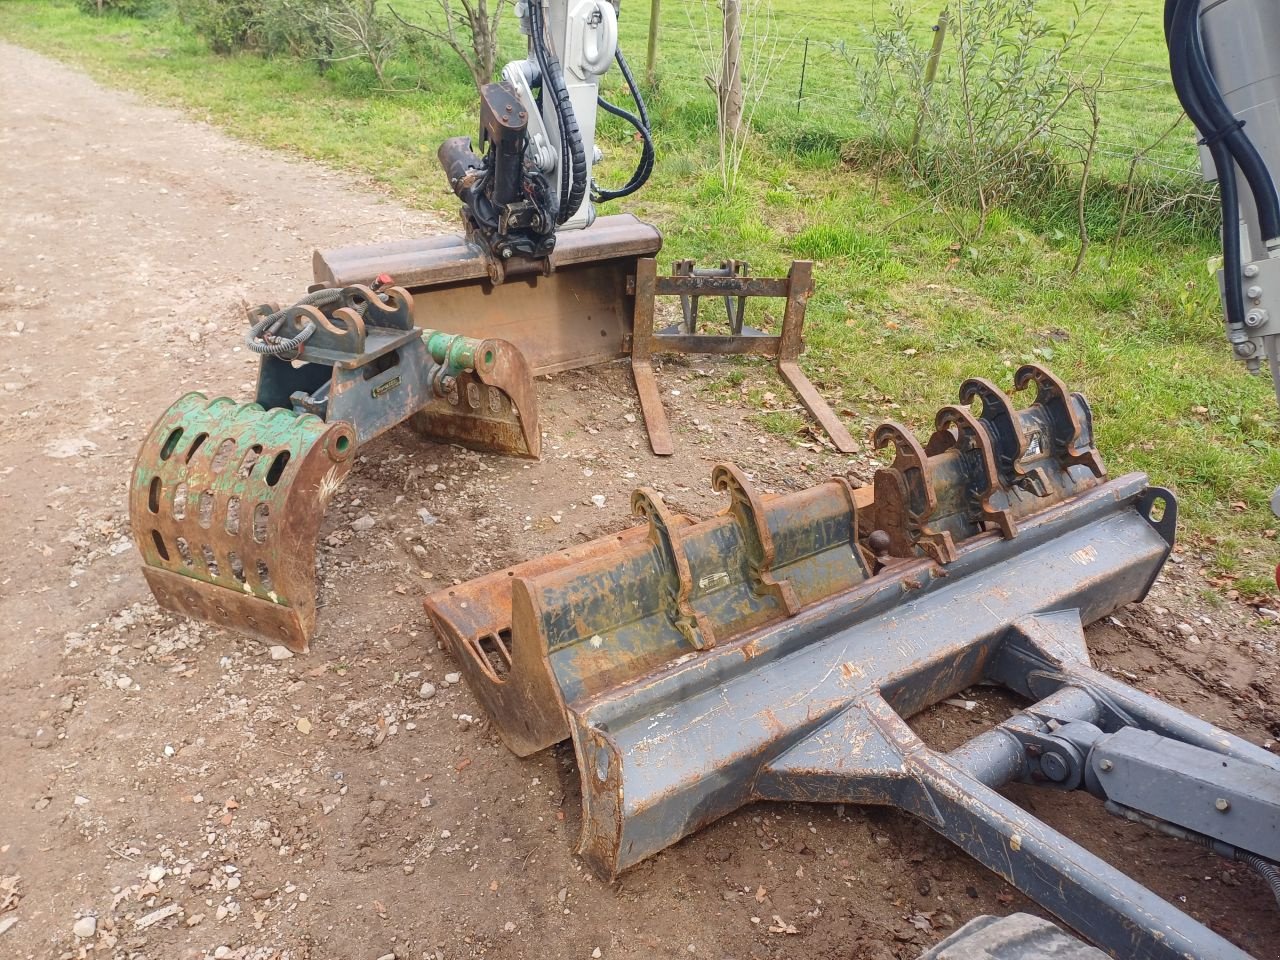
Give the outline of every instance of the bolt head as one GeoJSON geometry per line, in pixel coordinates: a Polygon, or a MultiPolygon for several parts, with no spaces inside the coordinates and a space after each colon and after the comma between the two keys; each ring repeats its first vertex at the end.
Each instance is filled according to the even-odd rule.
{"type": "Polygon", "coordinates": [[[1244,276],[1248,278],[1256,277],[1259,273],[1259,267],[1255,264],[1249,264],[1244,267],[1243,272],[1244,276]]]}
{"type": "Polygon", "coordinates": [[[1215,801],[1215,809],[1224,813],[1230,809],[1230,803],[1228,799],[1224,798],[1217,798],[1215,801]]]}
{"type": "Polygon", "coordinates": [[[1103,759],[1100,763],[1100,769],[1105,772],[1108,772],[1112,770],[1114,765],[1111,761],[1107,759],[1103,759]]]}

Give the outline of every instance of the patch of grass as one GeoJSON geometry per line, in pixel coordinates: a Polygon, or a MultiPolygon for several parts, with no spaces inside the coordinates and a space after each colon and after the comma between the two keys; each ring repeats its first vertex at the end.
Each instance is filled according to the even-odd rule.
{"type": "MultiPolygon", "coordinates": [[[[1216,282],[1205,267],[1218,250],[1212,208],[1194,196],[1171,193],[1196,160],[1191,131],[1170,138],[1136,179],[1128,179],[1128,155],[1160,133],[1179,112],[1167,79],[1159,10],[1145,0],[1113,0],[1091,55],[1100,56],[1135,23],[1102,104],[1104,157],[1086,209],[1093,245],[1078,276],[1071,274],[1079,241],[1070,188],[992,211],[980,240],[970,244],[977,212],[940,208],[920,189],[873,175],[874,143],[849,152],[848,141],[863,135],[850,108],[846,54],[863,42],[860,24],[886,10],[874,0],[850,0],[837,15],[799,0],[774,0],[785,57],[761,106],[736,195],[726,195],[717,172],[714,102],[688,28],[687,4],[666,4],[657,89],[648,92],[659,160],[651,184],[622,207],[663,229],[663,260],[745,258],[757,275],[784,274],[792,256],[817,260],[817,290],[808,311],[806,369],[819,389],[868,420],[891,416],[926,432],[938,407],[953,402],[960,380],[976,374],[1008,387],[1019,364],[1041,360],[1092,402],[1100,448],[1113,474],[1142,469],[1180,495],[1185,535],[1205,548],[1213,568],[1247,594],[1271,592],[1275,545],[1260,533],[1275,524],[1266,504],[1280,473],[1280,427],[1269,380],[1247,376],[1231,359],[1222,334],[1216,282]],[[1127,208],[1150,209],[1152,197],[1169,204],[1164,216],[1127,222],[1122,240],[1111,242],[1127,208]],[[798,97],[804,37],[810,38],[803,100],[798,97]]],[[[250,142],[307,156],[363,176],[408,203],[449,212],[457,206],[434,159],[440,140],[475,129],[477,102],[466,72],[448,51],[430,47],[390,65],[396,91],[381,90],[368,69],[346,62],[321,75],[312,64],[245,56],[219,57],[163,12],[144,20],[86,17],[68,0],[7,0],[0,4],[0,35],[83,67],[100,79],[180,107],[250,142]]],[[[637,144],[624,126],[609,118],[601,124],[602,183],[624,182],[635,163],[637,144]]],[[[638,71],[642,72],[646,5],[625,3],[620,33],[638,71]]],[[[762,429],[791,437],[804,425],[798,413],[774,410],[759,416],[762,429]]],[[[734,399],[754,376],[748,361],[728,372],[718,388],[734,399]]],[[[519,56],[522,42],[510,17],[502,33],[504,59],[519,56]]],[[[605,82],[605,97],[626,102],[616,70],[605,82]]],[[[411,20],[426,0],[405,0],[396,6],[411,20]]],[[[758,314],[748,321],[769,327],[778,317],[758,314]]],[[[1066,16],[1066,5],[1045,5],[1050,16],[1066,16]]],[[[922,6],[922,26],[937,9],[922,6]]]]}
{"type": "Polygon", "coordinates": [[[806,229],[794,237],[791,242],[791,250],[797,257],[823,261],[846,259],[856,264],[873,268],[885,262],[889,257],[888,245],[883,238],[868,234],[859,229],[840,223],[822,222],[806,229]]]}
{"type": "Polygon", "coordinates": [[[767,432],[779,436],[789,438],[794,437],[804,429],[805,421],[802,417],[793,411],[785,410],[781,411],[770,411],[758,414],[753,419],[767,432]]]}

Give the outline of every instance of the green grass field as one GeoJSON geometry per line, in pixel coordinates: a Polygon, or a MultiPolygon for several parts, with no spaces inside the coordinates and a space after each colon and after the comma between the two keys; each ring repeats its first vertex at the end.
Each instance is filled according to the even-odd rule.
{"type": "MultiPolygon", "coordinates": [[[[841,159],[846,144],[867,132],[847,108],[850,60],[867,41],[862,24],[889,11],[885,0],[847,0],[840,13],[791,0],[776,0],[773,36],[784,55],[758,108],[738,191],[728,195],[720,183],[715,150],[715,105],[689,25],[699,6],[667,1],[663,17],[657,85],[650,93],[659,165],[647,189],[622,206],[659,226],[666,237],[665,258],[744,257],[760,274],[783,270],[792,257],[817,260],[818,291],[809,311],[807,370],[835,404],[877,416],[884,396],[902,404],[893,417],[923,427],[966,376],[987,376],[1006,386],[1022,361],[1042,360],[1093,402],[1101,449],[1113,472],[1140,468],[1181,495],[1187,535],[1211,556],[1210,573],[1247,595],[1268,592],[1277,550],[1263,532],[1276,524],[1266,504],[1280,473],[1276,406],[1268,379],[1248,377],[1229,357],[1209,261],[1217,252],[1216,236],[1178,206],[1134,224],[1113,244],[1119,189],[1133,152],[1150,144],[1180,114],[1165,74],[1158,6],[1146,0],[1114,0],[1074,67],[1086,71],[1112,55],[1102,101],[1100,176],[1087,206],[1093,243],[1080,274],[1071,274],[1078,248],[1072,190],[995,209],[979,239],[973,239],[974,211],[940,207],[925,193],[841,159]],[[803,63],[806,97],[798,98],[803,63]]],[[[444,137],[472,131],[476,106],[468,74],[449,54],[394,63],[391,73],[402,92],[377,90],[370,70],[352,62],[337,65],[322,77],[311,64],[246,55],[217,57],[169,15],[140,20],[88,17],[63,0],[0,0],[0,36],[84,67],[99,79],[184,108],[246,140],[319,160],[366,176],[409,203],[444,210],[455,208],[434,158],[444,137]]],[[[1195,190],[1193,132],[1185,125],[1154,151],[1139,173],[1168,189],[1195,190]]],[[[622,44],[642,74],[649,4],[629,0],[623,5],[622,44]]],[[[636,146],[621,128],[604,130],[605,181],[625,179],[636,146]]],[[[928,31],[942,0],[918,9],[918,30],[928,31]]],[[[762,428],[787,433],[797,423],[777,415],[762,419],[762,428]]],[[[508,59],[520,54],[519,38],[510,22],[503,38],[508,59]]],[[[607,81],[611,100],[624,97],[616,70],[607,81]]],[[[425,0],[412,0],[398,7],[411,20],[425,0]]],[[[727,377],[724,393],[739,393],[727,377]]]]}

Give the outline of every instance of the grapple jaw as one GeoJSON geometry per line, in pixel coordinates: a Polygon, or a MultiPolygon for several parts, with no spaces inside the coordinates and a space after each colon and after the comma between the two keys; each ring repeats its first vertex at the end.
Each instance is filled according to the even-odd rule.
{"type": "MultiPolygon", "coordinates": [[[[303,302],[285,311],[274,333],[276,340],[290,341],[309,327],[314,331],[297,353],[261,357],[257,401],[265,407],[285,407],[329,421],[344,420],[352,424],[361,445],[408,419],[426,437],[485,451],[536,459],[540,456],[540,433],[537,398],[529,367],[519,348],[500,338],[477,338],[414,326],[414,298],[402,287],[373,288],[358,284],[346,287],[315,290],[308,297],[333,293],[335,298],[319,306],[303,302]]],[[[251,312],[250,322],[279,313],[268,304],[251,312]]]]}
{"type": "Polygon", "coordinates": [[[315,542],[326,505],[351,468],[357,440],[351,424],[341,421],[329,425],[315,416],[190,393],[178,400],[155,423],[136,460],[129,493],[132,534],[143,557],[145,577],[161,606],[196,619],[214,623],[299,652],[306,651],[317,613],[314,580],[315,542]]]}
{"type": "Polygon", "coordinates": [[[131,524],[149,586],[164,608],[305,652],[317,618],[314,576],[315,543],[327,503],[352,467],[356,448],[407,419],[431,438],[500,453],[537,459],[541,440],[535,391],[527,364],[516,347],[501,339],[477,339],[414,327],[412,298],[403,288],[356,286],[318,290],[285,311],[268,304],[250,311],[250,348],[262,354],[255,404],[188,393],[161,416],[139,451],[130,488],[131,524]]]}
{"type": "Polygon", "coordinates": [[[437,441],[455,443],[479,451],[536,459],[540,458],[541,436],[537,398],[528,364],[522,352],[506,340],[492,339],[476,340],[429,330],[421,332],[425,350],[439,366],[432,379],[434,399],[411,417],[410,423],[417,431],[437,441]]]}

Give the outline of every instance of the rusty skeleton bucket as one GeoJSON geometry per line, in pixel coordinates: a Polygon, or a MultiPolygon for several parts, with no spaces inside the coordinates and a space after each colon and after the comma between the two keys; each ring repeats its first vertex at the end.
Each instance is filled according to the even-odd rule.
{"type": "Polygon", "coordinates": [[[328,424],[314,416],[189,393],[169,408],[154,425],[135,462],[130,494],[131,531],[144,560],[143,572],[160,605],[170,610],[255,636],[263,641],[305,652],[315,621],[314,557],[316,537],[326,504],[350,470],[356,446],[355,432],[347,422],[328,424]]]}
{"type": "Polygon", "coordinates": [[[130,489],[131,524],[147,581],[162,607],[305,652],[317,620],[314,575],[315,543],[327,503],[351,468],[356,449],[405,420],[428,437],[500,453],[537,458],[541,443],[535,390],[524,358],[511,344],[495,338],[475,339],[413,325],[413,299],[403,288],[354,286],[313,291],[304,301],[282,311],[268,304],[249,312],[254,335],[277,352],[261,357],[255,404],[188,393],[161,416],[138,452],[130,489]]]}
{"type": "Polygon", "coordinates": [[[889,805],[917,816],[1082,933],[1120,956],[1245,958],[1244,953],[1002,796],[996,789],[1013,780],[1084,790],[1083,755],[1059,734],[1085,726],[1101,736],[1128,732],[1192,751],[1211,767],[1235,762],[1280,784],[1280,761],[1254,746],[1127,687],[1091,667],[1081,627],[1145,595],[1172,548],[1177,503],[1139,473],[1109,480],[1093,447],[1090,408],[1046,370],[1026,365],[1014,379],[1035,398],[1021,410],[989,382],[968,380],[960,398],[982,409],[945,408],[924,445],[896,424],[883,425],[874,438],[895,455],[867,489],[853,490],[840,477],[797,493],[763,496],[730,464],[715,467],[712,484],[729,495],[725,512],[702,522],[670,513],[650,491],[638,491],[632,504],[643,525],[439,591],[427,598],[426,609],[505,743],[520,756],[572,737],[584,799],[580,855],[609,878],[745,804],[760,799],[889,805]],[[1000,684],[1033,704],[950,754],[931,750],[904,719],[979,681],[1000,684]]]}

